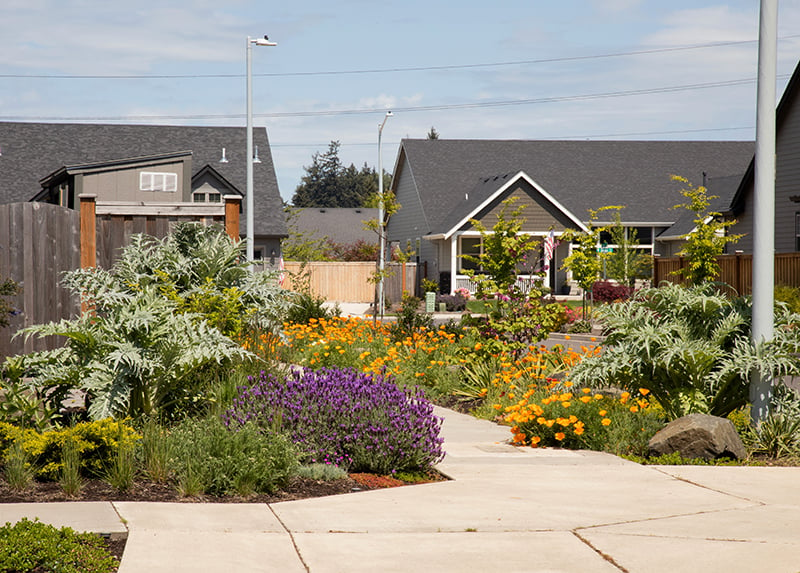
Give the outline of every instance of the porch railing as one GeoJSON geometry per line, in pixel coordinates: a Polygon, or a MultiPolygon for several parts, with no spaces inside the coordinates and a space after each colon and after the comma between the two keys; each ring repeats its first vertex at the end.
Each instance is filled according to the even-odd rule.
{"type": "MultiPolygon", "coordinates": [[[[541,277],[537,276],[523,275],[518,275],[516,282],[517,289],[526,294],[535,287],[540,287],[543,281],[541,277]]],[[[469,277],[462,275],[456,275],[455,290],[466,288],[473,295],[477,290],[477,283],[469,277]]]]}

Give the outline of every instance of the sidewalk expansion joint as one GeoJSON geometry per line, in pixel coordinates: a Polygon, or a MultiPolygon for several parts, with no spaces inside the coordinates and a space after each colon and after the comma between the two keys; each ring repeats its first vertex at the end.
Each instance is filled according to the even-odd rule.
{"type": "Polygon", "coordinates": [[[125,536],[126,540],[130,533],[130,528],[128,524],[128,520],[124,518],[118,509],[113,501],[109,502],[113,510],[118,517],[121,523],[124,527],[126,531],[125,536]]]}
{"type": "MultiPolygon", "coordinates": [[[[636,519],[617,521],[577,527],[573,532],[584,530],[600,529],[608,527],[645,523],[673,519],[687,517],[692,517],[737,511],[744,508],[722,508],[718,509],[709,509],[700,511],[685,513],[668,514],[660,516],[656,516],[636,519]]],[[[766,504],[755,504],[750,507],[761,507],[766,504]]]]}
{"type": "Polygon", "coordinates": [[[297,556],[305,570],[308,573],[311,571],[309,565],[305,561],[298,545],[293,534],[273,508],[271,504],[265,504],[269,510],[274,516],[283,528],[288,535],[291,541],[297,556]]]}
{"type": "Polygon", "coordinates": [[[695,482],[689,479],[674,475],[665,470],[653,466],[653,469],[671,478],[688,484],[697,487],[720,494],[737,499],[758,505],[759,506],[765,506],[768,505],[764,502],[728,492],[695,482]]]}
{"type": "Polygon", "coordinates": [[[571,531],[572,534],[593,551],[611,565],[618,569],[623,573],[631,573],[621,565],[609,555],[600,550],[593,545],[590,541],[586,539],[576,529],[571,531]]]}

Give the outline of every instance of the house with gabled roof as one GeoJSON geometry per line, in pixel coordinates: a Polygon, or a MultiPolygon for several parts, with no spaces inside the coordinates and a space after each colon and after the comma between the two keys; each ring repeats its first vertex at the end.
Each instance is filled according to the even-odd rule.
{"type": "MultiPolygon", "coordinates": [[[[0,204],[31,201],[43,201],[76,209],[79,194],[89,193],[97,196],[98,201],[139,201],[145,203],[221,202],[225,195],[246,195],[246,128],[234,127],[0,122],[0,204]]],[[[263,127],[254,129],[254,237],[256,258],[268,258],[271,253],[280,253],[280,242],[288,233],[266,131],[263,127]]],[[[245,216],[241,216],[240,236],[246,236],[245,216]]]]}
{"type": "MultiPolygon", "coordinates": [[[[670,177],[679,174],[693,181],[723,181],[726,176],[742,176],[754,151],[754,142],[742,141],[531,141],[509,140],[424,140],[406,139],[401,142],[391,185],[401,209],[388,221],[388,239],[402,248],[411,247],[416,250],[419,261],[425,265],[427,277],[439,281],[441,292],[451,292],[458,288],[472,286],[464,271],[470,263],[461,255],[481,253],[481,236],[470,220],[479,220],[487,230],[493,227],[502,202],[512,196],[524,206],[524,232],[543,239],[552,231],[556,239],[568,228],[581,229],[589,223],[589,211],[612,205],[625,206],[620,214],[624,227],[636,230],[640,244],[654,254],[670,254],[671,242],[659,240],[680,219],[681,212],[672,207],[684,201],[679,186],[670,177]]],[[[559,243],[547,272],[546,283],[557,293],[569,280],[560,263],[570,253],[571,244],[559,243]]],[[[594,224],[604,224],[612,221],[597,220],[594,224]]]]}

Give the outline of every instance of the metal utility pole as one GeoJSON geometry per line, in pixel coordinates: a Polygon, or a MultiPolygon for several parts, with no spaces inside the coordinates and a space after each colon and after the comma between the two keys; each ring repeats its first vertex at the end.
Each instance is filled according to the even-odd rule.
{"type": "MultiPolygon", "coordinates": [[[[777,23],[778,0],[760,0],[760,16],[756,131],[756,146],[754,166],[753,272],[752,283],[753,296],[751,337],[754,343],[771,340],[773,336],[774,322],[774,237],[775,197],[776,95],[777,23]]],[[[751,414],[752,421],[757,424],[768,416],[772,390],[772,379],[770,374],[765,372],[754,372],[750,388],[751,414]]]]}

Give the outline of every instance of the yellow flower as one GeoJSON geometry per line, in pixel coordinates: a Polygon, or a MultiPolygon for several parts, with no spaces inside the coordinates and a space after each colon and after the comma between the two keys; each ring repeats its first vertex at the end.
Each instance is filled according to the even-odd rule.
{"type": "Polygon", "coordinates": [[[611,424],[611,420],[608,418],[604,418],[601,422],[601,423],[603,426],[607,426],[611,424]]]}
{"type": "Polygon", "coordinates": [[[584,403],[585,404],[589,403],[592,399],[590,396],[584,396],[580,398],[580,401],[584,403]]]}

